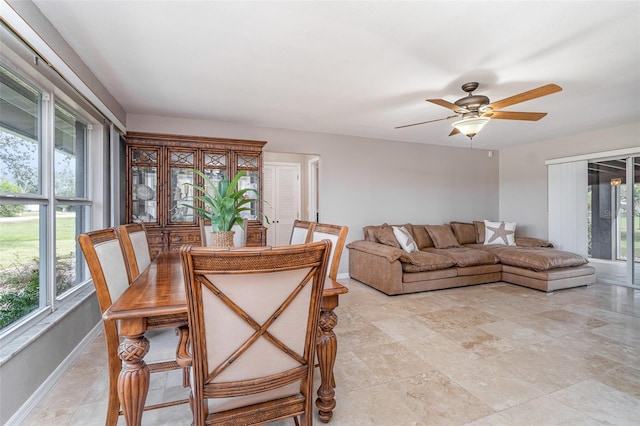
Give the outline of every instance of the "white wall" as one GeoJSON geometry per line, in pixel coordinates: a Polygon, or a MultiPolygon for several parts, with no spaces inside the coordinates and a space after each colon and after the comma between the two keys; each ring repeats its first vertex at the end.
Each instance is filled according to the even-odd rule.
{"type": "MultiPolygon", "coordinates": [[[[266,140],[265,152],[310,153],[317,154],[321,157],[320,184],[320,222],[348,225],[349,229],[347,242],[363,238],[362,227],[369,224],[394,223],[440,224],[453,220],[469,220],[498,217],[498,174],[499,154],[489,158],[486,150],[419,144],[337,135],[233,125],[228,123],[129,114],[127,118],[127,130],[175,134],[266,140]]],[[[348,271],[348,250],[345,250],[340,267],[340,274],[348,271]]]]}
{"type": "Polygon", "coordinates": [[[640,122],[627,125],[588,132],[567,137],[534,143],[501,150],[499,164],[499,192],[500,206],[499,211],[501,220],[517,221],[517,234],[544,238],[548,238],[547,183],[547,173],[546,160],[640,146],[640,122]]]}

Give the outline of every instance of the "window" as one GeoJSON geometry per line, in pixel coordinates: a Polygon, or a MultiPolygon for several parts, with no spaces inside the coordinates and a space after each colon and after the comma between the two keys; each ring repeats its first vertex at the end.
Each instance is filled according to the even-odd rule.
{"type": "Polygon", "coordinates": [[[55,210],[55,216],[56,242],[55,247],[56,295],[59,296],[84,281],[84,263],[77,242],[77,236],[88,229],[87,223],[89,203],[85,196],[87,191],[86,186],[85,153],[88,134],[88,125],[82,122],[78,116],[59,104],[55,104],[54,190],[56,199],[55,210]]]}
{"type": "Polygon", "coordinates": [[[0,335],[6,334],[14,327],[52,311],[71,293],[87,281],[84,262],[77,247],[77,235],[88,230],[92,204],[88,196],[87,173],[87,155],[92,127],[87,114],[65,96],[46,79],[34,77],[32,73],[21,72],[3,61],[0,65],[0,335]]]}
{"type": "Polygon", "coordinates": [[[42,93],[5,67],[0,65],[0,194],[4,195],[0,201],[0,329],[4,328],[39,308],[46,306],[46,293],[41,290],[40,270],[45,270],[41,257],[41,235],[46,234],[45,230],[46,206],[42,197],[40,167],[42,152],[40,137],[42,93]]]}

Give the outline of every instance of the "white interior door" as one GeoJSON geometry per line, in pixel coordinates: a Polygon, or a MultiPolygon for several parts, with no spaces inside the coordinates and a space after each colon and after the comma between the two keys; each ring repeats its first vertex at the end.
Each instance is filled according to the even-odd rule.
{"type": "Polygon", "coordinates": [[[300,164],[286,163],[271,163],[265,162],[264,167],[263,193],[265,214],[269,217],[271,224],[264,224],[268,227],[267,236],[267,245],[288,245],[294,221],[300,217],[300,164]]]}

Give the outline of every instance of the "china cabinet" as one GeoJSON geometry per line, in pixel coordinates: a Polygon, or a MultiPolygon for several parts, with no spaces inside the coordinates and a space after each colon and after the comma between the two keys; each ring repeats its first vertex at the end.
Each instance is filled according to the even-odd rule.
{"type": "MultiPolygon", "coordinates": [[[[240,188],[252,188],[262,192],[262,149],[266,142],[260,141],[130,132],[126,139],[126,223],[143,222],[147,230],[153,256],[162,251],[177,250],[184,244],[200,245],[200,235],[198,219],[187,205],[193,204],[193,189],[189,184],[203,185],[202,180],[191,171],[197,168],[215,182],[225,177],[231,178],[239,171],[247,172],[239,184],[240,188]]],[[[251,211],[246,212],[247,224],[247,246],[266,245],[266,229],[260,221],[262,208],[261,202],[257,201],[251,204],[251,211]]]]}

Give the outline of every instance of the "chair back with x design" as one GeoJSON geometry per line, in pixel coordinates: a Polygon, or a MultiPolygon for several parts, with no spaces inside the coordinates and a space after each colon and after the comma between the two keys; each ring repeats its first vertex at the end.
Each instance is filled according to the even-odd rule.
{"type": "Polygon", "coordinates": [[[316,243],[275,247],[243,248],[233,250],[184,246],[181,251],[187,298],[190,340],[192,347],[192,405],[195,424],[252,424],[299,416],[304,424],[310,424],[312,417],[312,392],[315,349],[321,298],[331,245],[329,240],[316,243]]]}

